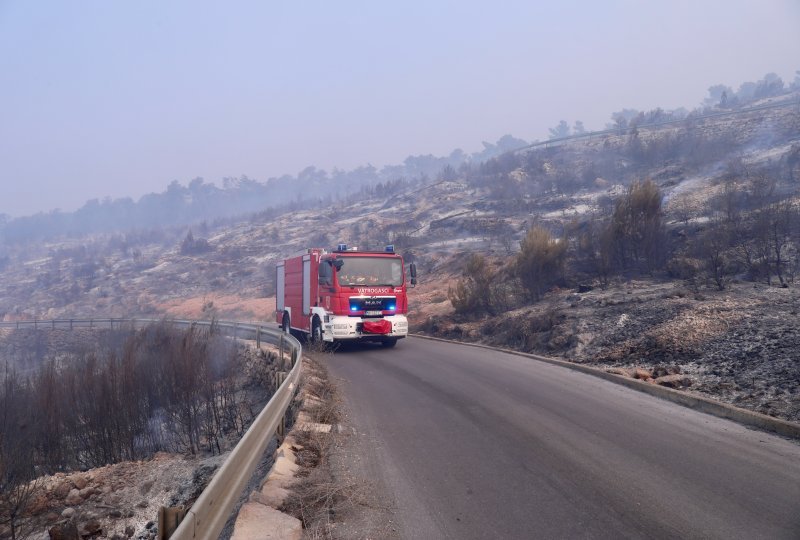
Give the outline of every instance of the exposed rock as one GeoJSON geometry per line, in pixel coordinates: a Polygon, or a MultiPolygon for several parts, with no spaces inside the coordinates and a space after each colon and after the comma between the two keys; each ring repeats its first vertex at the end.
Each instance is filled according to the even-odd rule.
{"type": "Polygon", "coordinates": [[[57,499],[63,499],[67,497],[67,496],[73,488],[71,482],[65,480],[56,484],[53,490],[53,496],[57,499]]]}
{"type": "Polygon", "coordinates": [[[81,475],[73,475],[70,479],[75,488],[79,490],[83,490],[87,486],[88,482],[85,476],[81,475]]]}
{"type": "Polygon", "coordinates": [[[82,503],[83,499],[80,494],[80,490],[73,488],[69,493],[65,499],[65,503],[70,506],[74,506],[82,503]]]}
{"type": "Polygon", "coordinates": [[[40,492],[35,494],[30,502],[29,502],[27,510],[31,515],[37,515],[42,513],[46,511],[49,507],[49,501],[47,496],[44,492],[40,492]]]}
{"type": "Polygon", "coordinates": [[[84,535],[93,535],[102,534],[102,528],[100,523],[98,519],[92,518],[83,524],[82,529],[84,535]]]}
{"type": "Polygon", "coordinates": [[[53,527],[48,531],[51,540],[81,540],[77,526],[72,522],[66,522],[68,523],[59,524],[53,527]]]}
{"type": "Polygon", "coordinates": [[[643,368],[635,368],[634,372],[633,377],[637,379],[645,380],[649,378],[653,378],[651,372],[643,368]]]}
{"type": "Polygon", "coordinates": [[[661,365],[657,365],[653,367],[653,376],[657,378],[669,375],[673,375],[680,374],[681,370],[680,366],[674,365],[667,365],[669,366],[661,365]]]}
{"type": "Polygon", "coordinates": [[[139,491],[141,495],[145,495],[149,492],[152,487],[154,483],[154,481],[152,480],[148,480],[141,485],[139,491]]]}
{"type": "Polygon", "coordinates": [[[627,369],[623,368],[619,368],[615,367],[616,368],[610,368],[606,370],[609,373],[620,375],[627,377],[632,377],[633,375],[631,371],[627,369]]]}
{"type": "Polygon", "coordinates": [[[79,493],[82,499],[87,499],[93,495],[95,494],[95,488],[91,487],[86,487],[82,489],[81,489],[79,493]]]}
{"type": "Polygon", "coordinates": [[[50,512],[45,515],[45,521],[49,524],[51,524],[57,522],[61,517],[58,513],[52,512],[50,512]]]}
{"type": "Polygon", "coordinates": [[[302,524],[300,520],[265,505],[250,502],[243,505],[236,520],[233,534],[230,540],[243,540],[252,538],[275,539],[294,539],[299,540],[302,536],[303,531],[302,524]]]}
{"type": "Polygon", "coordinates": [[[656,378],[655,380],[656,384],[667,387],[674,388],[679,388],[691,386],[692,382],[688,376],[679,374],[675,374],[671,375],[668,375],[656,378]]]}
{"type": "Polygon", "coordinates": [[[66,519],[71,519],[75,516],[76,512],[75,508],[69,507],[67,507],[62,511],[61,516],[66,519]]]}

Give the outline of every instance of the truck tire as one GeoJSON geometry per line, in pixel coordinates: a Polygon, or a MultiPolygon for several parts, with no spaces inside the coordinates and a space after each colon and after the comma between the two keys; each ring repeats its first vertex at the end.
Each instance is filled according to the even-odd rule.
{"type": "Polygon", "coordinates": [[[282,331],[287,334],[291,334],[290,318],[289,314],[284,312],[282,322],[282,331]]]}
{"type": "Polygon", "coordinates": [[[397,344],[398,338],[387,338],[382,341],[382,346],[385,348],[392,348],[397,344]]]}
{"type": "Polygon", "coordinates": [[[310,337],[310,341],[317,344],[322,343],[323,340],[321,324],[319,318],[315,317],[312,322],[312,327],[310,337]]]}

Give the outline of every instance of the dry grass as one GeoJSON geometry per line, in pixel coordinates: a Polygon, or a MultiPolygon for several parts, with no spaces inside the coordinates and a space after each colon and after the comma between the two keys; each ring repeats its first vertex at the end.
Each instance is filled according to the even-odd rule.
{"type": "Polygon", "coordinates": [[[308,398],[303,408],[310,420],[317,423],[335,425],[341,420],[341,405],[337,393],[337,388],[330,380],[328,376],[327,371],[321,364],[317,363],[315,371],[310,373],[305,383],[308,398]]]}
{"type": "Polygon", "coordinates": [[[335,527],[336,522],[358,504],[359,494],[359,488],[356,484],[342,481],[333,477],[327,465],[322,465],[310,470],[310,474],[293,487],[291,494],[280,510],[299,518],[304,526],[304,538],[321,539],[329,539],[336,538],[335,527]]]}
{"type": "MultiPolygon", "coordinates": [[[[343,480],[334,476],[330,460],[339,445],[338,434],[334,428],[329,434],[312,431],[298,431],[293,434],[296,443],[293,448],[297,463],[302,468],[295,474],[300,480],[292,487],[292,491],[280,510],[300,519],[305,530],[304,538],[335,538],[334,534],[336,521],[359,503],[361,490],[356,483],[343,480]]],[[[341,408],[336,385],[331,381],[324,365],[324,359],[317,353],[308,361],[303,383],[306,399],[302,410],[312,422],[336,426],[341,417],[341,408]]]]}

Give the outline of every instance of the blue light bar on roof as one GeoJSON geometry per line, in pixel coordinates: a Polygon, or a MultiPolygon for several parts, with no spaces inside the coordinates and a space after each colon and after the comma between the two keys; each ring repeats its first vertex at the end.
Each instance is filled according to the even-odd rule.
{"type": "Polygon", "coordinates": [[[394,245],[388,245],[385,247],[385,251],[389,253],[393,253],[395,252],[394,245]]]}
{"type": "Polygon", "coordinates": [[[337,251],[347,251],[347,244],[341,243],[339,243],[337,247],[337,251]]]}

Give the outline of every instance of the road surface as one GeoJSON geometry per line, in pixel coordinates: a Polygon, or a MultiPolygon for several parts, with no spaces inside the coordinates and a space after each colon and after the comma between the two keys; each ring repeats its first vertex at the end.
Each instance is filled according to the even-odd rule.
{"type": "Polygon", "coordinates": [[[408,337],[391,350],[370,346],[346,348],[328,357],[330,372],[340,382],[356,437],[360,466],[393,499],[394,517],[402,537],[411,539],[578,538],[735,538],[800,539],[800,444],[685,408],[588,375],[527,358],[471,347],[408,337]]]}

